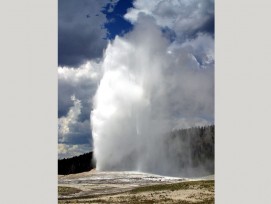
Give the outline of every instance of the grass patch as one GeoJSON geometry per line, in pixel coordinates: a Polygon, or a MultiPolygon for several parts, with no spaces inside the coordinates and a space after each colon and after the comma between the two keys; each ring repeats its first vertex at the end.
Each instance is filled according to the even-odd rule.
{"type": "Polygon", "coordinates": [[[74,188],[72,187],[58,186],[58,195],[61,196],[65,196],[77,193],[81,191],[80,189],[74,188]]]}
{"type": "Polygon", "coordinates": [[[134,194],[137,193],[151,191],[158,191],[169,190],[173,191],[178,190],[197,189],[205,189],[211,191],[215,190],[214,189],[214,180],[208,180],[204,181],[193,181],[183,182],[171,184],[161,184],[149,186],[139,187],[130,191],[130,193],[134,194]]]}

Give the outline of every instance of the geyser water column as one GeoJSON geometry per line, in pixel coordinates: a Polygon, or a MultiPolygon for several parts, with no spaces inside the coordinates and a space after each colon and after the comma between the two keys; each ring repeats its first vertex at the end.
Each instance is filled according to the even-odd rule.
{"type": "Polygon", "coordinates": [[[159,166],[160,144],[159,139],[168,131],[167,122],[163,121],[163,100],[159,100],[163,94],[163,80],[162,75],[166,52],[167,42],[162,36],[159,30],[151,19],[147,18],[135,27],[134,31],[130,33],[124,38],[118,37],[107,47],[102,65],[103,75],[94,99],[94,108],[91,114],[92,133],[94,141],[94,154],[96,161],[96,166],[98,170],[128,170],[147,171],[151,172],[159,166]]]}
{"type": "Polygon", "coordinates": [[[117,37],[107,46],[102,64],[102,77],[94,98],[93,109],[91,113],[91,122],[96,166],[98,170],[127,170],[140,171],[168,175],[177,175],[182,176],[197,173],[198,175],[202,172],[201,168],[196,169],[187,162],[184,155],[188,155],[189,147],[181,148],[186,144],[167,144],[168,134],[175,128],[186,128],[208,124],[207,118],[212,118],[214,110],[214,84],[213,41],[211,36],[201,34],[192,39],[186,39],[182,42],[169,42],[151,17],[140,16],[133,30],[123,37],[117,37]],[[173,148],[174,152],[168,150],[173,148]]]}

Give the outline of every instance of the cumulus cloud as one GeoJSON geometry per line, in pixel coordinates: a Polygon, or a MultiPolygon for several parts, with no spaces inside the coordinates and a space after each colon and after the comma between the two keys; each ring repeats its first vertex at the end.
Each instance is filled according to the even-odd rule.
{"type": "Polygon", "coordinates": [[[78,148],[82,145],[87,145],[90,151],[92,144],[90,125],[90,111],[92,107],[92,98],[97,88],[97,84],[100,78],[100,74],[99,61],[107,44],[106,36],[108,32],[104,26],[108,21],[104,12],[111,13],[118,2],[118,0],[67,0],[58,0],[58,58],[59,62],[58,73],[58,115],[60,128],[59,131],[59,143],[62,145],[79,145],[78,148]],[[71,113],[78,109],[79,104],[76,100],[80,101],[80,113],[72,118],[71,113]],[[67,131],[69,127],[69,133],[67,131]]]}
{"type": "MultiPolygon", "coordinates": [[[[90,125],[90,112],[92,105],[92,97],[97,89],[97,85],[99,81],[101,72],[99,63],[92,61],[82,65],[78,68],[66,67],[58,67],[58,86],[59,84],[58,92],[59,120],[59,134],[58,140],[59,144],[72,145],[79,145],[78,148],[79,148],[83,145],[87,146],[89,152],[92,148],[92,141],[90,125]]],[[[63,151],[60,155],[65,156],[63,151]]]]}
{"type": "Polygon", "coordinates": [[[88,152],[90,151],[92,147],[91,146],[89,134],[90,125],[89,127],[89,121],[87,120],[83,122],[78,121],[79,116],[81,113],[81,107],[82,109],[81,101],[72,96],[71,99],[74,103],[72,107],[70,108],[68,113],[67,116],[59,118],[58,121],[58,153],[59,159],[63,158],[67,158],[73,156],[88,152]]]}
{"type": "Polygon", "coordinates": [[[68,66],[77,67],[82,64],[91,59],[100,58],[102,55],[103,49],[107,46],[107,41],[105,40],[107,31],[103,27],[107,20],[105,15],[100,11],[106,7],[111,10],[117,4],[117,0],[112,1],[104,0],[59,0],[58,9],[58,60],[59,66],[68,66]]]}
{"type": "Polygon", "coordinates": [[[67,67],[58,67],[58,113],[59,117],[65,116],[68,112],[69,108],[74,104],[70,98],[73,94],[81,101],[82,105],[82,113],[79,119],[82,120],[89,118],[90,109],[92,102],[92,97],[96,91],[98,80],[99,82],[101,72],[99,62],[90,61],[84,64],[77,68],[67,67]]]}
{"type": "Polygon", "coordinates": [[[213,32],[214,14],[214,0],[208,0],[204,1],[200,0],[142,0],[135,0],[134,3],[134,8],[131,8],[125,16],[125,18],[135,24],[138,20],[139,16],[143,14],[151,16],[154,18],[159,26],[173,30],[178,37],[183,39],[183,38],[194,34],[198,32],[213,32]]]}
{"type": "Polygon", "coordinates": [[[58,155],[59,159],[68,158],[75,156],[82,155],[80,154],[88,153],[89,151],[89,145],[85,144],[81,145],[76,145],[62,144],[58,144],[58,155]]]}
{"type": "Polygon", "coordinates": [[[169,46],[168,51],[170,53],[174,55],[180,55],[184,50],[184,52],[189,54],[191,58],[195,59],[194,60],[197,64],[197,68],[203,68],[201,69],[208,68],[213,68],[214,66],[214,40],[211,35],[200,33],[198,34],[197,34],[195,38],[186,40],[182,43],[174,42],[169,46]]]}
{"type": "Polygon", "coordinates": [[[77,120],[79,115],[81,114],[81,104],[80,100],[76,99],[75,96],[72,96],[71,99],[74,103],[74,106],[70,108],[70,109],[67,116],[65,117],[61,117],[59,120],[59,131],[60,135],[65,135],[69,133],[70,133],[70,126],[76,123],[77,120]]]}
{"type": "Polygon", "coordinates": [[[84,144],[89,143],[90,138],[89,137],[89,122],[90,121],[86,120],[82,122],[78,120],[81,113],[82,105],[81,106],[81,101],[75,98],[75,96],[72,96],[71,99],[73,101],[73,105],[69,110],[67,115],[62,117],[58,119],[58,127],[59,143],[72,144],[84,144]]]}

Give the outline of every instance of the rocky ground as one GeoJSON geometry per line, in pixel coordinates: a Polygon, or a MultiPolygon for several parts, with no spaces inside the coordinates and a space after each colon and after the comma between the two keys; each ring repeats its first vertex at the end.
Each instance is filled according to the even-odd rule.
{"type": "Polygon", "coordinates": [[[213,176],[195,179],[187,179],[181,178],[160,176],[156,175],[136,172],[99,172],[94,170],[94,171],[62,176],[60,174],[59,178],[58,197],[59,203],[186,203],[184,204],[193,203],[214,203],[214,178],[213,176]]]}

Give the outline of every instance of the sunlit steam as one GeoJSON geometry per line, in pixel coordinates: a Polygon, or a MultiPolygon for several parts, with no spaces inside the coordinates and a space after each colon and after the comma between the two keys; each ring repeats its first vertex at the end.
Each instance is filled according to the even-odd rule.
{"type": "Polygon", "coordinates": [[[104,59],[102,65],[103,75],[94,99],[94,108],[91,114],[91,121],[94,144],[94,153],[96,160],[96,169],[101,170],[129,170],[149,172],[160,174],[173,175],[177,172],[181,175],[185,172],[173,156],[166,154],[165,137],[175,127],[189,127],[208,123],[205,118],[213,114],[213,68],[202,69],[193,52],[194,52],[197,40],[206,36],[200,36],[193,41],[186,41],[185,46],[173,47],[156,25],[153,19],[142,16],[132,32],[123,37],[117,37],[113,42],[109,44],[104,54],[104,59]]]}

